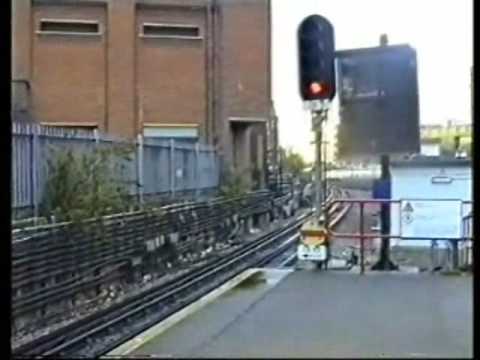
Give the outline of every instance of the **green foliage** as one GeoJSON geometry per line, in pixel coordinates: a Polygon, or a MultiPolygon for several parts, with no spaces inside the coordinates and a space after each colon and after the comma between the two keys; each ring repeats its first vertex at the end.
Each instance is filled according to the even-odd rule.
{"type": "MultiPolygon", "coordinates": [[[[447,156],[453,156],[455,153],[455,135],[450,135],[448,136],[444,136],[440,145],[440,151],[442,155],[447,156]]],[[[467,156],[471,156],[471,138],[464,137],[460,139],[459,150],[461,152],[466,152],[467,156]]]]}
{"type": "Polygon", "coordinates": [[[298,178],[308,166],[308,165],[300,154],[296,153],[291,149],[284,150],[286,149],[280,147],[282,166],[285,172],[291,173],[293,177],[298,178]]]}
{"type": "Polygon", "coordinates": [[[55,216],[56,221],[72,221],[76,222],[84,219],[95,218],[105,215],[123,211],[127,208],[128,190],[128,182],[122,181],[126,163],[132,161],[133,148],[129,145],[106,148],[96,148],[93,152],[83,153],[75,153],[71,150],[54,150],[47,166],[49,175],[46,183],[44,200],[42,204],[42,212],[44,216],[55,216]]]}
{"type": "Polygon", "coordinates": [[[449,132],[445,131],[445,132],[436,136],[432,136],[424,137],[421,139],[430,140],[437,140],[440,145],[440,151],[441,155],[446,156],[453,156],[455,153],[455,142],[454,138],[457,136],[460,136],[460,143],[459,150],[462,152],[466,152],[467,156],[471,156],[471,148],[472,136],[471,132],[467,131],[458,132],[454,131],[449,132]]]}
{"type": "Polygon", "coordinates": [[[261,187],[262,181],[262,177],[263,173],[262,172],[258,167],[254,167],[251,171],[252,179],[252,183],[250,184],[250,188],[253,189],[260,189],[261,187]]]}
{"type": "Polygon", "coordinates": [[[251,189],[251,185],[245,178],[241,173],[231,171],[225,174],[225,178],[221,187],[220,186],[219,195],[228,198],[233,198],[241,196],[246,194],[251,189]]]}

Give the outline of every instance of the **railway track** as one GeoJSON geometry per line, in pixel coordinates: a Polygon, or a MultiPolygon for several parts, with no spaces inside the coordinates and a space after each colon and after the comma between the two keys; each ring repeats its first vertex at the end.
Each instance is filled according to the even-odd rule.
{"type": "Polygon", "coordinates": [[[286,250],[290,243],[284,243],[278,247],[278,242],[295,233],[310,214],[306,213],[285,224],[285,225],[246,244],[229,256],[207,264],[191,273],[184,275],[158,287],[154,287],[101,311],[21,346],[13,351],[14,356],[64,357],[79,356],[97,357],[102,355],[156,323],[187,305],[204,294],[248,268],[255,266],[262,266],[286,250]]]}
{"type": "MultiPolygon", "coordinates": [[[[346,204],[336,203],[331,206],[327,205],[328,212],[327,221],[329,228],[333,229],[344,219],[346,215],[349,211],[351,207],[351,204],[346,204]]],[[[347,190],[339,189],[336,198],[349,198],[351,196],[347,190]]],[[[330,204],[335,198],[333,196],[328,200],[330,204]]]]}
{"type": "MultiPolygon", "coordinates": [[[[280,258],[283,265],[294,261],[295,247],[298,237],[297,230],[311,213],[307,212],[277,229],[257,239],[242,246],[227,257],[214,261],[163,284],[151,288],[73,323],[40,337],[13,350],[14,356],[60,357],[83,356],[94,357],[103,355],[158,322],[184,307],[246,269],[250,267],[264,266],[280,258]]],[[[329,211],[330,226],[335,227],[349,210],[340,206],[332,206],[329,211]]],[[[327,200],[331,201],[335,198],[347,195],[343,191],[333,190],[327,200]]]]}
{"type": "Polygon", "coordinates": [[[43,333],[64,326],[102,307],[112,300],[115,294],[138,290],[136,284],[143,280],[138,278],[144,273],[168,277],[175,274],[177,268],[192,267],[204,263],[212,257],[237,246],[231,239],[235,237],[239,222],[245,217],[265,213],[269,204],[279,205],[289,196],[285,195],[274,197],[263,190],[233,199],[213,199],[207,202],[190,203],[168,206],[154,211],[112,215],[97,221],[87,221],[81,229],[74,228],[67,224],[52,224],[34,228],[17,229],[13,231],[12,266],[12,344],[17,347],[43,333]],[[211,246],[210,240],[212,236],[217,240],[212,254],[202,251],[211,246]],[[132,271],[132,259],[139,259],[143,263],[132,271]],[[151,247],[153,241],[156,247],[154,260],[151,247]],[[171,236],[174,232],[177,236],[175,241],[171,236]],[[232,214],[238,214],[236,220],[232,214]],[[115,291],[111,290],[111,286],[115,286],[115,291]]]}
{"type": "MultiPolygon", "coordinates": [[[[327,199],[327,203],[326,207],[328,209],[328,220],[329,228],[333,229],[338,226],[345,217],[351,208],[351,204],[346,204],[336,203],[331,206],[331,202],[338,198],[347,198],[351,196],[348,191],[343,189],[333,188],[327,199]]],[[[285,251],[276,258],[266,265],[269,267],[283,267],[292,265],[296,260],[296,246],[299,238],[299,234],[298,234],[287,241],[284,246],[285,251]]]]}

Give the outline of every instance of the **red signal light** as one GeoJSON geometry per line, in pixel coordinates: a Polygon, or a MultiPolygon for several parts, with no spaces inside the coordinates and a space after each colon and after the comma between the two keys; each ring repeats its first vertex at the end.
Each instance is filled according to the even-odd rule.
{"type": "Polygon", "coordinates": [[[330,91],[330,87],[326,83],[320,82],[312,82],[309,87],[309,92],[311,96],[319,97],[324,97],[328,95],[330,91]]]}
{"type": "Polygon", "coordinates": [[[310,84],[310,92],[315,95],[316,95],[322,92],[323,88],[321,84],[317,82],[314,82],[310,84]]]}

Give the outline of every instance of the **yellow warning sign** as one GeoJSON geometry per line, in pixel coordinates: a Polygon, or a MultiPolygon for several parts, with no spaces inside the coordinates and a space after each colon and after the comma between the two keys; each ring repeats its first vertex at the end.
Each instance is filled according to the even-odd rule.
{"type": "Polygon", "coordinates": [[[302,239],[302,243],[312,246],[325,244],[324,243],[327,241],[327,237],[325,236],[306,236],[304,235],[302,239]]]}

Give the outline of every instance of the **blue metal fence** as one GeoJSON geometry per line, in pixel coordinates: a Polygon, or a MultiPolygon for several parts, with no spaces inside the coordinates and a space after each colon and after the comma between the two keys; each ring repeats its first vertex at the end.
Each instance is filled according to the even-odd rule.
{"type": "Polygon", "coordinates": [[[14,218],[18,218],[26,216],[37,216],[39,205],[43,198],[44,187],[48,178],[48,163],[52,158],[53,153],[50,149],[70,149],[76,152],[89,152],[99,147],[110,147],[122,144],[134,145],[135,149],[132,161],[116,160],[122,162],[122,180],[129,183],[129,192],[141,201],[146,197],[152,197],[160,194],[171,197],[187,192],[199,192],[217,187],[219,183],[220,169],[216,152],[212,147],[197,143],[187,143],[173,140],[167,141],[160,141],[139,136],[135,141],[127,141],[100,134],[96,131],[78,130],[44,126],[31,123],[21,123],[13,122],[12,127],[12,201],[11,205],[14,218]]]}

